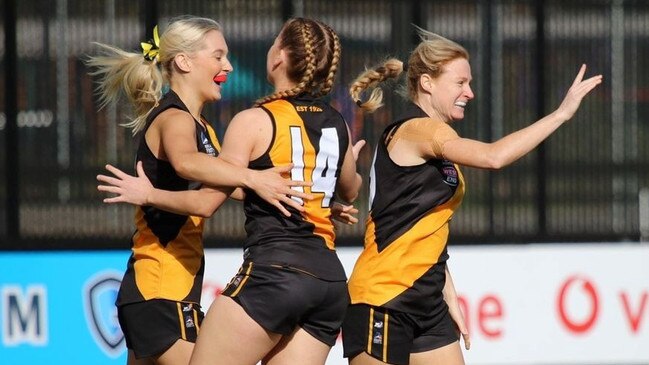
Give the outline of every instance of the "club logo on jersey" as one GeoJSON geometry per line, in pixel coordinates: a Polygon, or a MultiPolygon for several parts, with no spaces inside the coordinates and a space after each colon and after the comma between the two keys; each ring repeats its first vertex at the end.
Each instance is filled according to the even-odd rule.
{"type": "Polygon", "coordinates": [[[115,302],[121,282],[121,274],[110,271],[105,271],[96,274],[87,281],[83,290],[84,306],[87,324],[97,345],[101,348],[104,353],[113,358],[120,356],[124,350],[124,336],[118,323],[117,310],[115,302]]]}
{"type": "Polygon", "coordinates": [[[377,331],[374,332],[374,333],[372,342],[375,344],[382,345],[383,343],[383,337],[381,333],[377,331]]]}
{"type": "Polygon", "coordinates": [[[216,156],[216,150],[209,139],[204,133],[202,130],[200,133],[201,142],[205,150],[205,153],[208,154],[212,156],[216,156]]]}
{"type": "Polygon", "coordinates": [[[459,183],[459,175],[457,170],[452,162],[448,161],[443,161],[442,165],[440,169],[440,173],[442,174],[443,180],[446,184],[453,187],[457,187],[459,183]]]}
{"type": "Polygon", "coordinates": [[[187,328],[191,328],[195,327],[193,319],[189,316],[186,316],[185,319],[185,327],[187,328]]]}

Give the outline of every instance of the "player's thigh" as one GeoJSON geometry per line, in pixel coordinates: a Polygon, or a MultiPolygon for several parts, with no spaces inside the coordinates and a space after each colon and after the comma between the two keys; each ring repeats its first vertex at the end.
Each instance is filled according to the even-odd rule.
{"type": "Polygon", "coordinates": [[[246,313],[242,307],[229,297],[220,295],[213,302],[203,322],[190,363],[194,365],[202,365],[206,364],[215,365],[254,365],[264,357],[281,340],[281,335],[273,333],[267,331],[257,323],[246,313]]]}
{"type": "Polygon", "coordinates": [[[194,347],[194,343],[179,339],[172,346],[159,356],[156,360],[156,365],[187,365],[189,364],[192,353],[194,347]]]}
{"type": "Polygon", "coordinates": [[[128,350],[127,361],[127,365],[155,365],[155,361],[151,358],[142,358],[140,359],[136,358],[134,353],[132,350],[128,350]]]}
{"type": "Polygon", "coordinates": [[[456,341],[452,343],[432,350],[423,352],[411,353],[410,358],[410,365],[464,365],[464,360],[459,341],[456,341]]]}
{"type": "Polygon", "coordinates": [[[349,359],[349,364],[352,365],[384,365],[388,363],[386,363],[371,356],[367,353],[366,352],[362,352],[349,359]]]}
{"type": "Polygon", "coordinates": [[[321,365],[325,364],[328,355],[331,348],[329,345],[317,339],[303,329],[298,327],[292,334],[284,336],[282,339],[264,359],[263,362],[264,365],[291,365],[295,364],[308,365],[321,365]]]}

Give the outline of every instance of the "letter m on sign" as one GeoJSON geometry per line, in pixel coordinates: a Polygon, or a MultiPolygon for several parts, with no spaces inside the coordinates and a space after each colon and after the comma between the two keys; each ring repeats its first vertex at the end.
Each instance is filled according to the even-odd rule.
{"type": "Polygon", "coordinates": [[[46,345],[48,338],[47,301],[47,294],[44,285],[28,285],[26,293],[18,286],[2,286],[2,338],[4,346],[16,346],[21,344],[42,345],[46,345]]]}

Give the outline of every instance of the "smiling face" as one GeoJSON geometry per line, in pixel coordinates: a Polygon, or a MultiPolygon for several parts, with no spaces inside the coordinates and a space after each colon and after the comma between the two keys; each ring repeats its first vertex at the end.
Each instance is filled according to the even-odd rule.
{"type": "Polygon", "coordinates": [[[447,122],[463,119],[465,107],[470,100],[474,98],[470,83],[472,79],[470,66],[468,61],[463,58],[457,58],[444,65],[442,73],[436,78],[432,78],[428,75],[422,75],[421,80],[421,86],[427,93],[428,102],[439,118],[447,122]]]}
{"type": "Polygon", "coordinates": [[[227,57],[228,53],[228,47],[222,33],[215,30],[211,30],[205,34],[204,43],[204,47],[200,50],[196,52],[190,57],[191,61],[194,65],[193,70],[193,74],[194,86],[203,97],[205,101],[216,101],[221,99],[221,81],[214,81],[215,77],[220,80],[229,73],[233,71],[233,67],[227,57]]]}

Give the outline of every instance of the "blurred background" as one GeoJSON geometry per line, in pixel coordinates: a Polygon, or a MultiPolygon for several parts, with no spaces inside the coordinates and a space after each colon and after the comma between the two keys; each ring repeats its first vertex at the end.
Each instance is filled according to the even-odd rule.
{"type": "MultiPolygon", "coordinates": [[[[171,17],[188,14],[212,17],[223,24],[236,71],[225,86],[223,101],[204,110],[221,136],[231,117],[270,90],[265,78],[265,55],[284,20],[292,16],[316,17],[331,25],[342,36],[343,56],[332,101],[348,120],[355,139],[365,138],[369,143],[358,162],[366,175],[377,136],[403,104],[400,96],[388,91],[388,104],[377,113],[363,118],[347,95],[347,87],[356,74],[391,55],[405,60],[417,41],[413,23],[462,43],[470,52],[476,98],[469,104],[465,120],[454,125],[462,136],[491,141],[525,126],[557,108],[582,63],[588,64],[588,75],[603,73],[605,82],[586,99],[575,118],[534,152],[505,170],[494,172],[465,169],[468,190],[463,206],[454,220],[453,241],[459,243],[544,242],[548,241],[637,240],[643,235],[640,203],[649,193],[649,34],[649,4],[641,0],[537,1],[401,1],[387,0],[327,1],[283,0],[257,1],[217,0],[213,1],[47,0],[13,1],[1,0],[4,37],[0,37],[0,55],[3,60],[0,94],[0,213],[2,249],[49,248],[125,248],[132,229],[132,207],[103,205],[94,178],[107,162],[132,172],[136,141],[121,125],[130,113],[126,103],[98,110],[97,98],[93,94],[94,84],[82,59],[98,50],[91,42],[111,43],[128,50],[139,50],[139,42],[150,38],[154,24],[163,29],[171,17]]],[[[243,234],[241,206],[235,203],[222,208],[208,226],[206,245],[236,245],[243,234]]],[[[363,224],[340,231],[341,244],[359,245],[363,224]]],[[[366,194],[357,203],[364,213],[367,203],[366,194]]]]}
{"type": "MultiPolygon", "coordinates": [[[[488,263],[504,260],[500,248],[524,255],[518,273],[537,272],[509,289],[522,295],[530,294],[530,285],[547,277],[547,267],[572,275],[584,256],[600,253],[605,259],[587,267],[604,276],[616,271],[618,281],[605,280],[604,291],[615,292],[615,304],[598,308],[627,308],[609,315],[625,313],[633,328],[624,333],[645,346],[623,351],[630,356],[585,358],[587,364],[649,364],[649,310],[649,253],[643,241],[649,240],[649,0],[627,0],[183,0],[0,0],[0,236],[0,284],[2,288],[3,353],[11,355],[25,343],[39,347],[56,337],[35,334],[45,320],[57,318],[51,286],[34,284],[23,276],[41,269],[44,276],[83,277],[79,285],[87,288],[86,276],[70,269],[108,263],[116,254],[113,279],[118,284],[128,256],[129,238],[133,231],[133,207],[103,205],[94,178],[108,162],[132,173],[137,140],[122,126],[131,111],[126,102],[100,110],[84,58],[97,52],[95,41],[139,52],[139,42],[151,38],[156,23],[163,32],[169,20],[178,15],[190,14],[214,18],[223,25],[235,71],[224,86],[224,100],[203,110],[221,138],[231,116],[271,90],[265,78],[265,56],[284,20],[296,16],[317,18],[332,26],[342,39],[343,54],[331,102],[347,119],[355,140],[366,139],[369,144],[359,157],[359,169],[366,178],[377,136],[403,106],[403,99],[391,91],[399,85],[388,86],[386,105],[373,115],[362,116],[346,94],[348,85],[358,73],[390,56],[405,60],[418,41],[412,23],[455,40],[470,51],[475,99],[467,106],[466,119],[454,125],[461,136],[490,142],[529,124],[557,108],[582,63],[588,64],[587,76],[602,73],[605,81],[585,100],[575,117],[532,153],[502,171],[463,169],[468,188],[464,203],[452,222],[451,246],[459,245],[459,255],[476,255],[475,264],[487,263],[476,276],[476,266],[463,266],[457,271],[472,275],[456,280],[459,290],[467,289],[466,300],[484,298],[480,284],[473,293],[469,282],[493,269],[488,263]],[[569,266],[552,267],[560,251],[535,271],[536,254],[570,243],[568,258],[569,266]],[[621,274],[613,261],[632,274],[621,274]],[[625,264],[634,257],[638,266],[625,264]],[[50,308],[44,303],[48,289],[50,308]]],[[[227,203],[207,224],[205,247],[235,249],[228,258],[237,261],[245,220],[239,203],[227,203]]],[[[362,244],[363,224],[338,228],[339,245],[353,256],[362,244]]],[[[479,357],[471,363],[568,363],[561,359],[479,357]]],[[[103,343],[123,349],[119,331],[108,317],[103,343]]],[[[577,298],[572,305],[579,323],[588,323],[590,301],[577,298]]],[[[362,223],[367,213],[367,188],[357,201],[362,223]]],[[[585,352],[611,341],[603,333],[599,341],[585,352]]],[[[493,279],[508,281],[511,271],[493,279]]],[[[55,356],[38,363],[59,363],[55,356]]],[[[588,288],[589,277],[576,276],[588,288]]],[[[629,337],[615,337],[628,345],[629,337]]],[[[112,359],[124,353],[112,351],[112,359]]],[[[222,255],[214,249],[207,255],[222,255]]],[[[564,276],[555,280],[559,288],[564,276]]]]}

